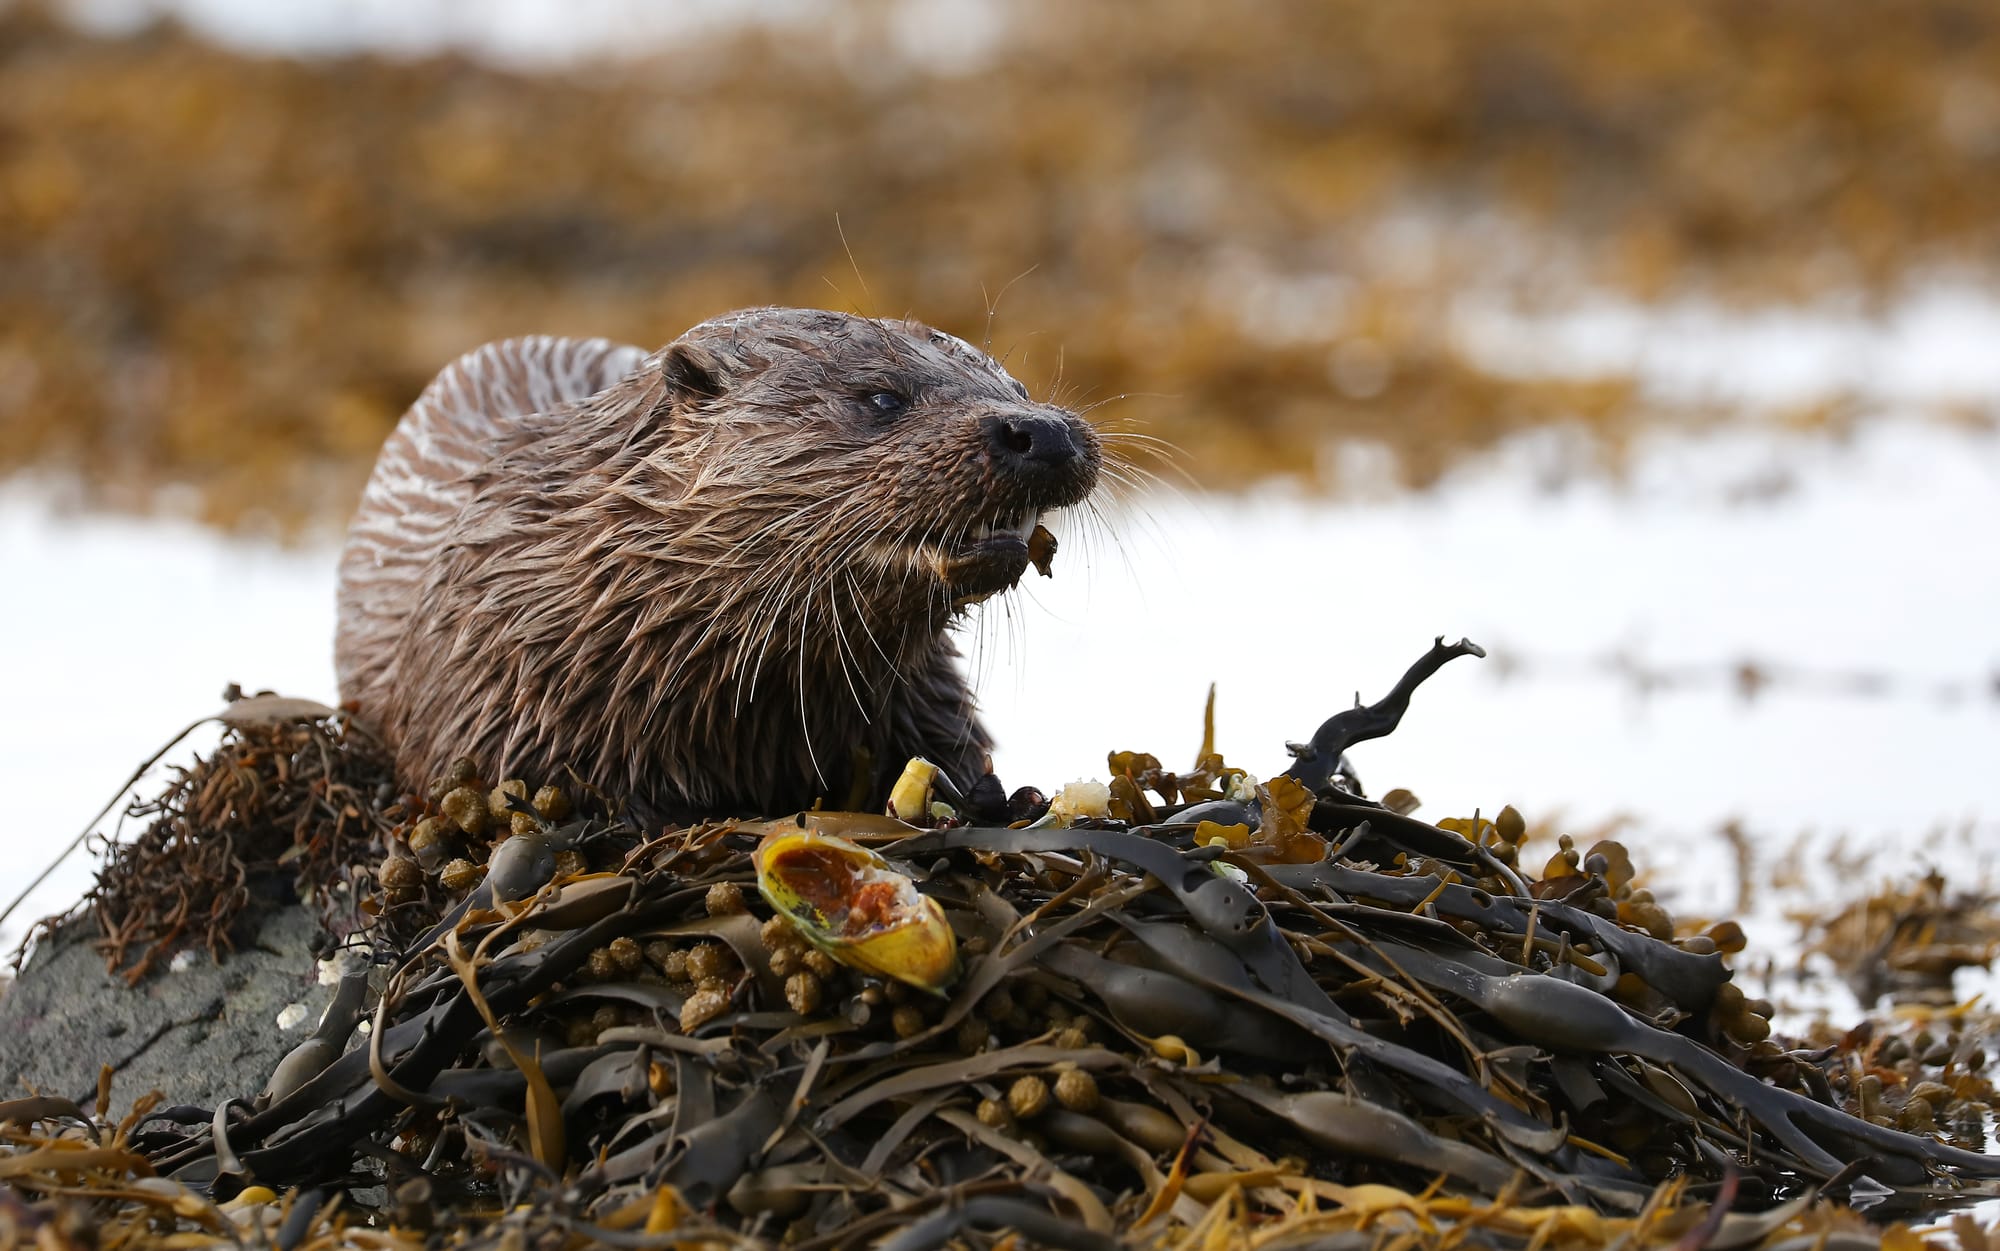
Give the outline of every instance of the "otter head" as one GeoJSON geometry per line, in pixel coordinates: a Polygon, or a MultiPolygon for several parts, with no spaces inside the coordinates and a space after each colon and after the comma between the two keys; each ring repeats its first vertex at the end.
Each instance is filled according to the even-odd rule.
{"type": "Polygon", "coordinates": [[[1071,411],[1038,401],[994,358],[957,337],[912,321],[885,321],[826,311],[772,308],[736,313],[699,325],[655,356],[656,364],[682,402],[673,407],[681,453],[691,465],[690,499],[725,495],[762,523],[743,548],[770,573],[843,582],[859,596],[826,594],[826,602],[875,621],[901,616],[937,628],[945,615],[1015,586],[1029,565],[1029,540],[1046,513],[1085,501],[1097,483],[1102,455],[1098,433],[1071,411]]]}

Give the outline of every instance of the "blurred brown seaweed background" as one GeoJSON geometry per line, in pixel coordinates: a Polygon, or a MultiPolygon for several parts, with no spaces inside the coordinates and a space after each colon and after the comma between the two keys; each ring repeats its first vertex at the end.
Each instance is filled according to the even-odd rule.
{"type": "MultiPolygon", "coordinates": [[[[528,331],[607,334],[655,345],[702,317],[753,301],[909,311],[978,339],[1003,288],[992,338],[1026,377],[1089,401],[1144,391],[1106,411],[1184,448],[1181,464],[1202,485],[1237,487],[1276,474],[1328,489],[1336,477],[1309,451],[1348,435],[1384,442],[1415,485],[1508,433],[1554,421],[1592,429],[1609,451],[1645,422],[1704,419],[1644,397],[1629,377],[1544,379],[1481,368],[1446,333],[1451,299],[1474,286],[1529,300],[1583,290],[1795,300],[1832,290],[1886,293],[1932,264],[1990,262],[2000,227],[2000,12],[1952,0],[1877,6],[1857,0],[1706,0],[1639,8],[1523,0],[1384,5],[1361,0],[1282,0],[1250,6],[1026,0],[1002,7],[990,42],[945,57],[910,33],[907,6],[861,2],[721,28],[638,58],[529,75],[455,56],[288,59],[223,50],[165,22],[123,35],[83,34],[42,3],[0,8],[0,472],[51,470],[80,479],[91,503],[147,509],[163,483],[193,484],[202,516],[223,523],[341,522],[384,431],[443,360],[483,339],[528,331]],[[1444,244],[1396,246],[1448,216],[1444,244]]],[[[1817,403],[1799,422],[1839,418],[1840,405],[1817,403]]]]}

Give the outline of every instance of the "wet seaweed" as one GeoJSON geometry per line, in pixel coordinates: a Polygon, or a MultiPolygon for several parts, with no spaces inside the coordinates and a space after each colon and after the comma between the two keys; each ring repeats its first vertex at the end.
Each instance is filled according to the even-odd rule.
{"type": "MultiPolygon", "coordinates": [[[[102,932],[97,944],[111,970],[135,985],[183,950],[198,948],[218,960],[243,941],[253,899],[317,898],[326,929],[340,935],[359,927],[355,905],[369,887],[351,872],[395,825],[383,808],[394,799],[392,764],[379,741],[329,706],[268,694],[246,697],[232,686],[217,720],[224,726],[220,743],[207,755],[171,769],[169,782],[157,795],[132,801],[125,818],[147,823],[131,841],[105,840],[105,862],[78,910],[88,909],[102,932]]],[[[60,916],[40,922],[21,951],[39,934],[65,921],[60,916]]]]}
{"type": "Polygon", "coordinates": [[[1913,882],[1894,883],[1827,916],[1812,917],[1809,950],[1827,957],[1863,1004],[1887,995],[1902,1003],[1954,1004],[1953,974],[1961,968],[1990,966],[2000,949],[2000,920],[1993,892],[1982,888],[1953,888],[1941,872],[1933,870],[1913,882]]]}

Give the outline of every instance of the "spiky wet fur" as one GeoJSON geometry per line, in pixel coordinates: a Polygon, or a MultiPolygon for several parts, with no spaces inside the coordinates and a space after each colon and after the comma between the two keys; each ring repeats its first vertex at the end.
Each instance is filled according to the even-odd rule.
{"type": "Polygon", "coordinates": [[[857,748],[872,760],[871,803],[910,755],[925,755],[966,785],[982,771],[990,747],[947,634],[957,597],[935,569],[980,524],[1082,501],[1096,484],[1101,446],[1086,424],[1038,403],[988,355],[925,326],[808,310],[762,309],[710,320],[654,354],[598,340],[521,339],[487,346],[448,367],[405,416],[383,450],[342,554],[337,657],[342,696],[379,725],[397,750],[399,781],[414,789],[463,753],[491,774],[557,779],[567,766],[653,820],[722,813],[778,813],[848,796],[857,748]],[[984,418],[1062,414],[1085,455],[1060,482],[1019,480],[990,455],[984,418]],[[909,395],[909,411],[887,419],[868,402],[880,390],[909,395]]]}

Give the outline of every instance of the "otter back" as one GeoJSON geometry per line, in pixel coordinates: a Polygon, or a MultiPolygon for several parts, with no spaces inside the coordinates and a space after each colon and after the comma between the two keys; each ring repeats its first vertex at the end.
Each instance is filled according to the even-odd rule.
{"type": "Polygon", "coordinates": [[[608,388],[632,372],[645,357],[644,349],[607,340],[529,336],[488,343],[452,361],[426,388],[386,441],[350,528],[339,566],[336,671],[344,699],[398,680],[394,640],[409,626],[424,575],[472,490],[472,479],[508,442],[523,417],[549,413],[608,388]]]}

